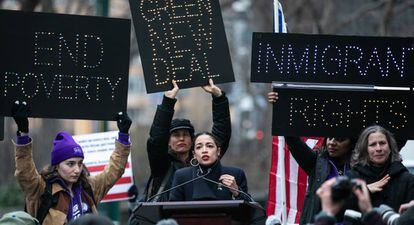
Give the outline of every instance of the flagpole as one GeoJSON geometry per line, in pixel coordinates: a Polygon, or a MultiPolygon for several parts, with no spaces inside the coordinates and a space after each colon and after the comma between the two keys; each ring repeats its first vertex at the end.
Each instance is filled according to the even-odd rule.
{"type": "MultiPolygon", "coordinates": [[[[287,218],[286,197],[286,188],[285,167],[285,150],[283,149],[278,149],[278,155],[283,159],[279,161],[280,163],[280,167],[281,171],[280,176],[281,180],[280,185],[282,197],[281,201],[282,203],[281,213],[282,215],[282,221],[283,225],[287,225],[287,218]]],[[[274,11],[273,15],[274,21],[274,32],[277,33],[282,33],[283,31],[283,27],[284,23],[282,15],[280,15],[279,8],[279,1],[277,0],[273,0],[274,11]]],[[[284,138],[278,137],[281,140],[285,141],[284,138]]],[[[281,146],[285,146],[283,145],[278,145],[281,146]]]]}

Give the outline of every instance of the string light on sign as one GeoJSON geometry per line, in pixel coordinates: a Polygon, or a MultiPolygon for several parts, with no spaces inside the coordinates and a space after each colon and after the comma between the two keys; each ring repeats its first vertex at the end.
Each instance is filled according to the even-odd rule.
{"type": "Polygon", "coordinates": [[[387,124],[396,130],[406,128],[408,124],[408,103],[405,101],[396,100],[393,98],[382,97],[379,99],[362,97],[358,97],[354,96],[344,98],[343,96],[326,98],[324,97],[289,97],[288,104],[289,115],[287,124],[292,127],[298,126],[299,124],[309,128],[321,127],[336,128],[351,128],[351,125],[364,126],[368,126],[373,123],[380,124],[387,124]]]}
{"type": "Polygon", "coordinates": [[[156,86],[165,85],[174,79],[178,82],[189,82],[196,76],[204,79],[208,77],[219,77],[220,73],[215,73],[211,71],[209,54],[213,50],[214,44],[213,31],[214,25],[212,16],[214,12],[210,1],[174,1],[170,0],[164,1],[147,1],[141,0],[139,4],[140,13],[145,22],[146,32],[148,32],[151,60],[151,71],[154,77],[154,83],[156,86]]]}

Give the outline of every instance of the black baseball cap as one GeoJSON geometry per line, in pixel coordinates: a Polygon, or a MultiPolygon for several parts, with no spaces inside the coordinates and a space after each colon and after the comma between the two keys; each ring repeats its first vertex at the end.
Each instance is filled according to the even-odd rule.
{"type": "Polygon", "coordinates": [[[190,131],[190,135],[194,136],[194,128],[190,121],[187,119],[173,119],[171,123],[170,129],[170,133],[172,133],[174,131],[181,129],[186,129],[190,131]]]}

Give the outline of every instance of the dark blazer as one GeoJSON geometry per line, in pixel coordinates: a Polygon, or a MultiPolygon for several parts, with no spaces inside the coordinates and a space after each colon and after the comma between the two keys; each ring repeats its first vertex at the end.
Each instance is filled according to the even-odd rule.
{"type": "MultiPolygon", "coordinates": [[[[169,199],[171,201],[187,201],[210,200],[231,200],[233,199],[250,201],[249,197],[242,193],[241,193],[234,199],[229,189],[224,186],[218,187],[218,185],[212,182],[210,182],[202,178],[201,178],[187,184],[176,188],[171,191],[169,199]]],[[[211,172],[205,177],[214,181],[219,182],[219,177],[224,174],[228,174],[234,176],[239,189],[247,194],[248,192],[247,182],[245,174],[243,170],[239,168],[223,166],[218,162],[211,168],[211,172]]],[[[177,170],[175,173],[172,185],[174,187],[190,180],[198,177],[202,174],[199,167],[188,167],[177,170]]],[[[203,168],[204,172],[208,171],[208,168],[203,168]]]]}
{"type": "MultiPolygon", "coordinates": [[[[151,176],[148,182],[145,191],[145,201],[151,196],[157,193],[164,179],[168,179],[167,180],[164,190],[170,189],[174,172],[179,169],[190,165],[188,164],[184,164],[173,155],[169,153],[169,149],[168,144],[170,136],[169,131],[174,112],[174,106],[176,102],[176,99],[171,99],[164,96],[163,99],[162,104],[158,105],[150,132],[150,136],[147,142],[147,148],[149,163],[151,171],[151,176]],[[172,172],[169,173],[170,167],[172,172]]],[[[228,99],[224,91],[220,97],[212,97],[212,106],[213,122],[212,133],[217,137],[221,147],[221,156],[223,156],[227,150],[231,135],[231,125],[228,99]]],[[[160,197],[157,201],[168,201],[168,193],[160,197]]]]}

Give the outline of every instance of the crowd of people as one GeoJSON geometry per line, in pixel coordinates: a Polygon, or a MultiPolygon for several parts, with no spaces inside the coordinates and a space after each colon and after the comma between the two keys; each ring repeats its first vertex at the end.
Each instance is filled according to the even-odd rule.
{"type": "MultiPolygon", "coordinates": [[[[414,200],[414,177],[401,162],[400,147],[391,132],[378,125],[373,125],[362,131],[358,138],[350,137],[326,137],[321,148],[315,151],[311,149],[298,137],[285,137],[291,153],[300,166],[308,175],[308,187],[301,213],[300,224],[342,224],[350,218],[349,213],[353,212],[359,224],[385,224],[387,219],[384,215],[394,211],[394,216],[403,213],[396,224],[414,224],[414,200]]],[[[174,118],[174,107],[179,90],[177,83],[172,81],[173,88],[165,92],[162,102],[157,108],[147,143],[147,150],[151,173],[142,197],[139,201],[150,202],[180,201],[233,200],[254,201],[248,192],[247,179],[244,171],[240,168],[222,165],[220,160],[228,148],[231,135],[231,125],[229,103],[225,93],[210,79],[208,85],[202,87],[204,91],[212,96],[212,109],[213,123],[211,132],[205,131],[196,134],[193,124],[188,119],[174,118]]],[[[119,131],[114,150],[104,171],[91,177],[84,163],[84,155],[81,147],[69,133],[63,131],[58,133],[53,141],[50,164],[40,171],[36,169],[33,159],[32,139],[29,135],[29,126],[30,106],[25,102],[17,101],[11,112],[18,128],[15,146],[16,177],[25,198],[25,212],[15,212],[3,215],[0,221],[0,225],[10,224],[41,224],[45,225],[82,224],[112,224],[107,219],[92,215],[97,214],[97,206],[109,190],[123,174],[130,151],[129,131],[132,122],[126,112],[120,112],[117,116],[117,124],[119,131]]],[[[278,100],[278,92],[270,92],[267,99],[272,103],[278,100]]],[[[132,211],[130,224],[138,224],[132,211]]],[[[130,190],[136,200],[139,194],[136,189],[130,190]]],[[[159,221],[165,224],[169,221],[159,221]]]]}
{"type": "MultiPolygon", "coordinates": [[[[405,206],[414,199],[414,177],[401,162],[401,156],[399,152],[407,140],[400,140],[398,145],[391,132],[378,125],[374,125],[364,129],[356,140],[351,137],[326,137],[323,146],[314,152],[298,137],[285,137],[291,153],[300,166],[308,175],[308,186],[300,218],[300,224],[333,224],[337,222],[342,224],[346,209],[358,210],[364,213],[370,212],[371,204],[375,207],[385,204],[395,211],[401,211],[400,207],[405,206]],[[346,199],[340,199],[340,204],[332,204],[332,198],[330,189],[336,178],[342,176],[346,176],[360,184],[352,187],[353,194],[346,199]],[[366,203],[361,203],[362,198],[366,203]],[[366,206],[368,201],[370,206],[366,206]]],[[[273,91],[268,93],[268,102],[275,103],[278,99],[278,93],[273,91]]],[[[360,220],[361,224],[381,224],[374,222],[369,222],[360,220]]]]}

